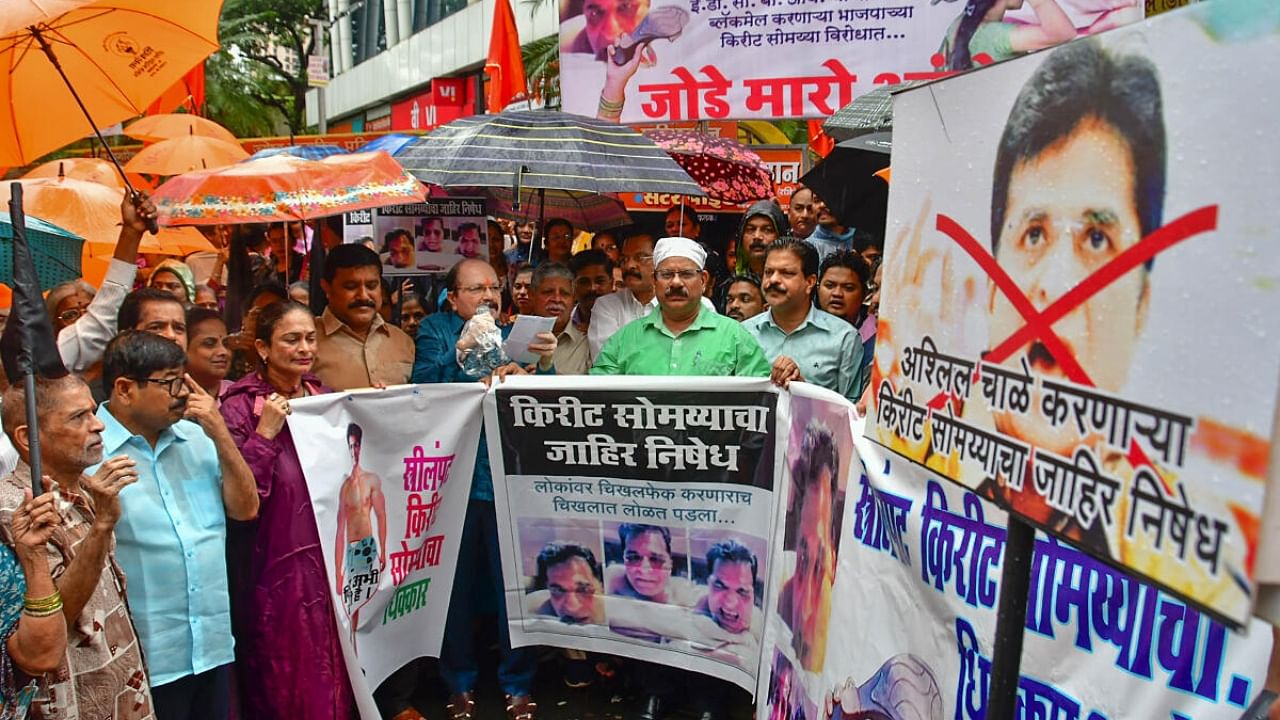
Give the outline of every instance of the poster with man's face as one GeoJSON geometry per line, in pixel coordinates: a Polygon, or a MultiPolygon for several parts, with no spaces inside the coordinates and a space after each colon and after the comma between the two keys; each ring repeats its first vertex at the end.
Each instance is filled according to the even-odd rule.
{"type": "Polygon", "coordinates": [[[381,257],[384,275],[415,275],[445,272],[464,259],[487,259],[487,229],[485,200],[476,197],[433,198],[422,204],[388,206],[372,210],[346,214],[344,236],[346,242],[363,242],[372,246],[381,257]]]}
{"type": "MultiPolygon", "coordinates": [[[[1236,624],[1248,618],[1255,588],[1253,564],[1272,437],[1280,348],[1274,312],[1277,253],[1272,230],[1280,219],[1273,195],[1280,146],[1252,140],[1266,121],[1252,102],[1227,118],[1211,109],[1241,92],[1210,69],[1260,67],[1280,57],[1280,35],[1251,33],[1216,3],[904,93],[895,98],[894,167],[868,438],[997,502],[1054,535],[1134,570],[1236,624]]],[[[1256,87],[1250,94],[1277,95],[1273,87],[1256,87]]]]}

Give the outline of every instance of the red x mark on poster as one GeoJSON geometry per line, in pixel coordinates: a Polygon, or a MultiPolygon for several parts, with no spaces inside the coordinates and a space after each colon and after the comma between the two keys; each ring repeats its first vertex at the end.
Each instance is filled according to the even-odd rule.
{"type": "MultiPolygon", "coordinates": [[[[1094,387],[1094,383],[1052,328],[1053,324],[1130,271],[1151,260],[1160,253],[1187,239],[1217,229],[1218,205],[1211,205],[1194,210],[1159,228],[1111,260],[1041,311],[1036,309],[1015,282],[998,264],[990,252],[973,238],[962,226],[949,216],[938,213],[936,228],[949,237],[973,258],[1026,323],[987,354],[983,359],[993,363],[1000,363],[1033,339],[1042,342],[1071,381],[1077,384],[1094,387]]],[[[1128,456],[1134,465],[1151,465],[1150,459],[1132,438],[1128,456]]],[[[934,406],[937,398],[928,405],[934,406]]]]}

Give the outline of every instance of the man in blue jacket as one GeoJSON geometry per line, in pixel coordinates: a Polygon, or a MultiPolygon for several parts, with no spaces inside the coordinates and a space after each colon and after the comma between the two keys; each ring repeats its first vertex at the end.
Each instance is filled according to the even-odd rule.
{"type": "MultiPolygon", "coordinates": [[[[471,624],[479,593],[489,587],[503,588],[492,480],[484,432],[479,438],[471,491],[458,560],[458,567],[482,568],[486,572],[456,573],[440,658],[440,671],[451,691],[447,709],[450,720],[469,720],[475,716],[474,691],[479,672],[471,624]]],[[[444,279],[451,310],[438,312],[424,319],[418,329],[412,383],[470,382],[482,379],[465,373],[458,360],[457,345],[465,324],[485,305],[496,319],[501,310],[501,283],[490,265],[486,261],[470,259],[457,264],[444,279]]],[[[507,628],[505,598],[497,597],[503,641],[498,671],[499,684],[506,696],[507,715],[510,720],[533,720],[536,706],[530,693],[536,666],[536,651],[531,648],[512,649],[507,628]]],[[[556,345],[555,337],[546,332],[529,349],[540,356],[538,372],[550,372],[556,345]]],[[[507,366],[494,374],[499,376],[524,370],[507,366]]],[[[509,334],[509,326],[500,329],[504,338],[509,334]]]]}

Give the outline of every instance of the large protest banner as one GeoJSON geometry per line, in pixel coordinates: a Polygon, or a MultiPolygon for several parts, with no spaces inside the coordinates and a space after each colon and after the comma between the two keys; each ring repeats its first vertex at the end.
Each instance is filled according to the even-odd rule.
{"type": "Polygon", "coordinates": [[[1255,563],[1280,371],[1280,330],[1275,317],[1274,270],[1280,257],[1272,229],[1280,223],[1280,206],[1274,200],[1280,145],[1255,141],[1267,103],[1280,100],[1276,84],[1247,89],[1254,101],[1225,117],[1214,109],[1245,91],[1221,77],[1280,62],[1280,33],[1253,18],[1274,3],[1206,2],[1134,26],[903,93],[895,98],[894,171],[869,437],[1098,556],[1130,569],[1237,626],[1248,622],[1255,589],[1255,563]]]}
{"type": "MultiPolygon", "coordinates": [[[[831,433],[842,476],[834,503],[831,484],[812,484],[815,458],[791,455],[777,492],[799,498],[801,509],[776,530],[780,538],[800,538],[773,563],[771,582],[782,597],[770,605],[757,700],[759,720],[979,720],[985,717],[1005,538],[1006,513],[974,494],[862,438],[862,422],[842,398],[794,383],[790,418],[781,418],[792,446],[813,442],[815,423],[831,433]],[[813,521],[832,505],[837,508],[834,524],[813,521]],[[808,598],[809,607],[784,601],[790,583],[793,597],[808,598]],[[800,557],[821,559],[808,571],[800,557]],[[845,453],[850,446],[853,460],[846,468],[845,453]],[[839,546],[824,545],[830,532],[839,546]],[[819,554],[806,551],[806,545],[824,548],[819,554]]],[[[1021,667],[1017,720],[1119,720],[1123,718],[1237,720],[1265,681],[1271,638],[1269,625],[1254,619],[1244,633],[1235,633],[1178,599],[1060,541],[1038,533],[1021,667]]]]}
{"type": "Polygon", "coordinates": [[[486,212],[486,200],[481,197],[442,197],[429,199],[426,203],[387,206],[380,208],[350,212],[344,215],[344,242],[358,242],[371,237],[382,260],[384,275],[408,275],[446,272],[457,263],[470,258],[488,259],[486,212]]]}
{"type": "Polygon", "coordinates": [[[939,77],[1142,19],[1143,0],[1041,0],[1005,10],[991,0],[873,0],[853,3],[846,0],[572,0],[560,3],[560,51],[563,110],[589,116],[621,106],[621,122],[820,117],[828,115],[878,85],[939,77]],[[649,40],[654,62],[639,62],[635,47],[649,40]],[[622,48],[613,61],[606,59],[606,47],[614,42],[622,48]]]}
{"type": "Polygon", "coordinates": [[[702,378],[692,390],[687,379],[627,378],[510,378],[485,403],[510,633],[513,646],[541,644],[607,652],[705,672],[753,689],[756,683],[774,510],[774,426],[778,396],[767,381],[726,378],[702,378]]]}
{"type": "Polygon", "coordinates": [[[294,401],[288,421],[305,474],[330,579],[331,595],[349,674],[364,720],[379,718],[371,693],[387,676],[413,658],[439,655],[451,592],[480,430],[484,387],[477,383],[405,386],[379,392],[337,393],[294,401]],[[447,418],[447,422],[406,421],[424,417],[447,418]]]}

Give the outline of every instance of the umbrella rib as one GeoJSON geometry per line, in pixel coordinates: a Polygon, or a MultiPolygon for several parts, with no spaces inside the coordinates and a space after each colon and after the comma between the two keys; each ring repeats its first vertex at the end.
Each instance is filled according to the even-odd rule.
{"type": "MultiPolygon", "coordinates": [[[[606,130],[600,127],[584,123],[568,124],[561,118],[547,118],[547,122],[525,125],[513,124],[511,118],[506,118],[501,121],[495,120],[490,122],[480,121],[467,122],[466,127],[482,126],[487,127],[501,127],[520,130],[549,131],[575,131],[588,132],[599,135],[622,137],[635,137],[643,135],[635,131],[627,129],[619,130],[613,126],[606,130]]],[[[463,126],[458,129],[467,129],[463,126]]]]}
{"type": "MultiPolygon", "coordinates": [[[[457,152],[468,152],[496,150],[501,151],[515,151],[521,153],[534,153],[553,154],[562,156],[566,154],[564,150],[552,147],[517,147],[501,145],[468,145],[458,148],[457,152]]],[[[577,155],[584,155],[601,156],[607,158],[627,158],[641,160],[671,161],[671,155],[662,150],[644,155],[586,149],[581,149],[573,153],[577,155]]],[[[416,154],[411,151],[401,155],[402,160],[429,159],[438,153],[434,152],[422,154],[416,154]]],[[[510,158],[474,158],[478,160],[489,160],[502,161],[515,164],[510,158]]],[[[440,146],[434,146],[431,150],[438,150],[440,146]]]]}
{"type": "MultiPolygon", "coordinates": [[[[496,175],[511,175],[511,171],[461,170],[435,170],[431,172],[462,175],[469,174],[496,175]]],[[[549,173],[535,173],[526,173],[525,177],[539,177],[585,179],[590,180],[602,180],[593,176],[549,173]]],[[[610,177],[603,179],[612,182],[633,182],[638,183],[653,182],[655,178],[642,178],[610,177]]],[[[674,184],[685,185],[690,185],[694,187],[699,187],[697,183],[675,179],[662,181],[674,184]]],[[[571,190],[579,190],[583,192],[594,192],[585,188],[563,188],[571,190]]]]}

